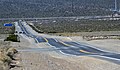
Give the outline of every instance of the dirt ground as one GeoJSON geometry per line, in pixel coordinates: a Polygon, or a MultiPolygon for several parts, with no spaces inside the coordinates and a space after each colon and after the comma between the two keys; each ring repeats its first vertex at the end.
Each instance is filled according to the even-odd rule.
{"type": "Polygon", "coordinates": [[[115,63],[110,63],[110,62],[98,59],[97,59],[90,57],[78,57],[80,58],[76,57],[77,58],[73,57],[63,57],[65,58],[59,57],[54,57],[44,53],[32,52],[20,52],[19,57],[21,58],[19,66],[20,65],[22,67],[18,68],[10,69],[12,70],[120,70],[120,65],[114,64],[115,63]]]}
{"type": "Polygon", "coordinates": [[[18,48],[19,52],[20,53],[16,56],[19,58],[20,58],[18,66],[20,67],[16,67],[10,70],[120,70],[120,65],[109,61],[104,60],[91,57],[85,56],[78,57],[74,56],[70,56],[61,54],[56,52],[57,51],[35,51],[29,50],[31,51],[26,50],[26,52],[25,49],[30,48],[35,48],[39,49],[44,48],[50,48],[50,46],[46,45],[46,42],[45,44],[43,43],[39,44],[35,46],[34,45],[33,43],[29,43],[34,40],[30,39],[28,42],[28,39],[23,38],[21,43],[12,43],[11,46],[13,46],[17,48],[18,48]],[[22,51],[23,49],[24,51],[22,51]]]}

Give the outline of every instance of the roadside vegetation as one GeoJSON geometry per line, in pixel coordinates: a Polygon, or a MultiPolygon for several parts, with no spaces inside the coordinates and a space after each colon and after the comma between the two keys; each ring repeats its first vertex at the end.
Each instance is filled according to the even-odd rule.
{"type": "Polygon", "coordinates": [[[9,41],[16,42],[20,42],[18,35],[17,35],[12,34],[8,36],[4,41],[9,41]]]}
{"type": "Polygon", "coordinates": [[[39,33],[43,33],[44,32],[38,29],[34,26],[29,24],[30,27],[34,30],[39,33]]]}
{"type": "MultiPolygon", "coordinates": [[[[113,4],[114,6],[114,0],[48,0],[50,1],[46,0],[28,0],[30,1],[26,0],[1,0],[0,9],[0,18],[15,18],[20,17],[22,18],[29,17],[33,18],[31,17],[59,17],[63,16],[61,17],[76,16],[88,16],[105,15],[111,15],[112,13],[110,9],[113,9],[114,8],[113,4]]],[[[120,1],[118,0],[117,0],[119,4],[120,1]]]]}
{"type": "Polygon", "coordinates": [[[8,70],[13,67],[12,62],[14,59],[15,61],[14,57],[15,55],[18,51],[14,48],[10,47],[8,42],[0,42],[0,70],[8,70]]]}
{"type": "Polygon", "coordinates": [[[54,21],[57,21],[55,22],[54,22],[50,20],[40,20],[36,23],[37,22],[33,23],[36,28],[44,32],[45,33],[67,33],[82,32],[88,32],[103,31],[120,31],[120,20],[79,20],[77,21],[69,19],[65,19],[59,20],[59,19],[54,21]]]}

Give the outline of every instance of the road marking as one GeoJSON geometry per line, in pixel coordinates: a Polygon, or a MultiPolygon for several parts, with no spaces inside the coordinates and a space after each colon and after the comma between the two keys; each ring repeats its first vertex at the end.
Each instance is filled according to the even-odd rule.
{"type": "Polygon", "coordinates": [[[48,42],[47,38],[43,37],[46,42],[48,42]]]}
{"type": "Polygon", "coordinates": [[[114,44],[114,46],[116,46],[120,47],[120,45],[118,44],[114,44]]]}
{"type": "Polygon", "coordinates": [[[34,38],[36,43],[39,43],[37,39],[35,38],[34,38]]]}
{"type": "Polygon", "coordinates": [[[89,54],[87,53],[92,54],[92,53],[84,50],[80,50],[80,52],[86,53],[89,54]]]}
{"type": "Polygon", "coordinates": [[[60,43],[64,45],[69,47],[73,45],[69,45],[61,41],[59,41],[60,43]]]}
{"type": "Polygon", "coordinates": [[[57,39],[53,39],[57,42],[59,41],[57,39]]]}
{"type": "Polygon", "coordinates": [[[69,39],[71,41],[73,40],[69,37],[66,38],[69,39]]]}
{"type": "Polygon", "coordinates": [[[57,41],[59,42],[67,47],[78,48],[72,45],[67,44],[61,41],[57,41]]]}
{"type": "Polygon", "coordinates": [[[102,48],[95,47],[92,45],[85,43],[75,41],[76,43],[88,46],[92,48],[96,49],[100,51],[109,53],[120,54],[120,53],[111,51],[100,49],[102,48]]]}

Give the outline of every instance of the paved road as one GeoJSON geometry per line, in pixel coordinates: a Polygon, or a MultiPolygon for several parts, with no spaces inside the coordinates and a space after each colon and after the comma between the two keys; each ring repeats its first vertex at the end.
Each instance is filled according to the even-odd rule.
{"type": "Polygon", "coordinates": [[[46,42],[44,38],[39,36],[39,37],[33,34],[28,30],[25,28],[23,24],[19,21],[18,24],[23,32],[23,34],[27,35],[26,36],[34,38],[37,43],[46,42]]]}
{"type": "Polygon", "coordinates": [[[72,42],[68,42],[58,41],[59,40],[55,41],[57,40],[53,38],[45,38],[44,36],[44,38],[40,36],[37,36],[33,34],[28,30],[27,30],[23,24],[21,23],[23,22],[19,22],[19,25],[26,36],[31,37],[37,40],[38,43],[45,42],[46,42],[51,46],[56,48],[56,50],[58,50],[65,54],[74,55],[78,56],[85,55],[93,55],[102,56],[103,58],[103,56],[108,58],[112,58],[115,59],[120,60],[120,54],[110,52],[99,50],[101,49],[98,49],[88,46],[80,44],[81,43],[74,42],[70,41],[72,42]]]}

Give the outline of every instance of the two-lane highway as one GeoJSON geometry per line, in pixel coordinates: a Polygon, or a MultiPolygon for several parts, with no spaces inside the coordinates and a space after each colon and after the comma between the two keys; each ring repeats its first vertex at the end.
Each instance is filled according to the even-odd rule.
{"type": "Polygon", "coordinates": [[[118,59],[120,60],[120,54],[109,52],[100,50],[89,46],[79,44],[75,42],[63,42],[57,41],[56,43],[55,39],[49,38],[47,38],[49,44],[55,47],[60,49],[63,53],[68,54],[79,56],[84,55],[95,55],[107,57],[111,58],[118,59]]]}
{"type": "Polygon", "coordinates": [[[50,38],[39,36],[34,35],[34,34],[25,27],[26,26],[21,23],[24,21],[20,21],[22,22],[19,22],[19,25],[26,36],[31,37],[37,40],[38,43],[45,42],[46,42],[51,46],[52,46],[56,49],[60,49],[58,50],[65,54],[74,55],[78,56],[85,55],[95,55],[104,57],[111,58],[115,59],[120,60],[120,54],[109,52],[94,48],[90,46],[82,45],[82,44],[71,41],[72,42],[65,42],[57,40],[56,42],[56,39],[52,38],[50,38]]]}
{"type": "Polygon", "coordinates": [[[56,47],[54,48],[59,48],[61,52],[68,54],[75,55],[85,55],[87,53],[80,52],[77,48],[73,48],[58,41],[59,42],[54,41],[56,40],[52,38],[45,38],[49,41],[48,42],[50,45],[56,47]]]}
{"type": "Polygon", "coordinates": [[[16,22],[18,23],[18,27],[19,25],[21,29],[23,34],[27,35],[26,36],[34,38],[37,43],[44,42],[46,42],[44,38],[40,36],[37,36],[33,34],[28,30],[27,30],[23,24],[22,25],[22,21],[16,22]]]}

